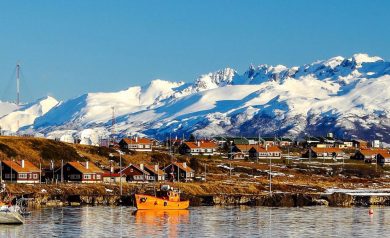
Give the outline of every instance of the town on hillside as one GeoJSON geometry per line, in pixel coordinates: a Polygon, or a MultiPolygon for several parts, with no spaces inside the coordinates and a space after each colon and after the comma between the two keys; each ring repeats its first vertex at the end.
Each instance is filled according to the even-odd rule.
{"type": "MultiPolygon", "coordinates": [[[[198,174],[187,162],[179,162],[175,156],[187,156],[193,158],[204,158],[211,159],[216,158],[226,161],[246,161],[256,163],[288,163],[292,161],[317,161],[339,163],[343,163],[347,160],[361,161],[368,164],[372,163],[384,167],[390,164],[390,154],[389,149],[383,148],[383,144],[377,140],[368,142],[363,140],[355,139],[351,140],[335,138],[331,132],[324,136],[307,136],[298,141],[283,137],[229,137],[219,136],[199,139],[191,134],[188,139],[168,138],[162,141],[150,138],[135,136],[127,137],[102,143],[96,146],[110,148],[117,152],[116,156],[110,153],[109,157],[110,165],[105,166],[89,161],[78,161],[78,160],[63,162],[59,165],[52,162],[46,167],[41,164],[35,164],[26,159],[6,158],[1,160],[1,181],[8,183],[58,183],[62,182],[79,183],[142,183],[170,181],[174,182],[205,181],[206,172],[198,174]],[[158,152],[169,157],[170,163],[149,163],[132,163],[126,164],[113,158],[136,153],[151,153],[158,152]]],[[[0,153],[7,148],[0,146],[0,153]]],[[[69,141],[65,143],[77,143],[77,141],[69,141]]],[[[232,169],[228,167],[230,174],[232,169]]]]}

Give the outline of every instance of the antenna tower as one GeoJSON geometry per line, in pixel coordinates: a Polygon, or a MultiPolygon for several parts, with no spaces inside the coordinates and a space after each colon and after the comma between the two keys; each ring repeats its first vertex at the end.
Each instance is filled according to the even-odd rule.
{"type": "Polygon", "coordinates": [[[16,68],[16,84],[17,96],[16,103],[19,107],[20,101],[20,65],[21,64],[17,63],[16,68]]]}
{"type": "Polygon", "coordinates": [[[111,133],[112,137],[115,133],[115,125],[116,121],[115,116],[115,107],[113,106],[111,107],[112,111],[112,122],[111,133]]]}

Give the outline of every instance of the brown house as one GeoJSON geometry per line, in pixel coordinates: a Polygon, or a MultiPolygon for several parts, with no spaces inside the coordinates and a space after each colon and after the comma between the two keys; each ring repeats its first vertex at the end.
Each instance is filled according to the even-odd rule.
{"type": "Polygon", "coordinates": [[[244,159],[248,158],[249,154],[249,150],[253,147],[253,145],[245,144],[237,144],[233,146],[231,150],[230,155],[229,157],[232,159],[244,159]]]}
{"type": "Polygon", "coordinates": [[[147,138],[142,138],[136,137],[134,138],[123,138],[119,143],[120,148],[124,150],[131,150],[138,151],[151,152],[152,150],[153,145],[153,141],[147,138]]]}
{"type": "Polygon", "coordinates": [[[253,145],[251,149],[248,151],[250,160],[251,159],[281,159],[281,157],[282,151],[276,146],[271,146],[264,148],[263,146],[259,145],[253,145]]]}
{"type": "MultiPolygon", "coordinates": [[[[63,171],[64,181],[72,182],[91,183],[101,183],[103,180],[103,175],[104,171],[98,167],[93,163],[88,161],[84,162],[74,161],[73,162],[69,162],[64,165],[63,167],[63,171]]],[[[55,173],[56,173],[56,177],[60,180],[61,176],[61,169],[57,169],[55,173]]]]}
{"type": "Polygon", "coordinates": [[[137,165],[135,164],[130,164],[130,165],[124,168],[120,173],[125,174],[126,176],[126,181],[131,182],[151,182],[155,181],[155,177],[146,170],[144,164],[137,165]]]}
{"type": "Polygon", "coordinates": [[[209,155],[211,156],[216,154],[218,147],[218,145],[211,141],[197,141],[195,142],[184,142],[179,148],[179,153],[185,155],[183,154],[196,155],[204,155],[208,156],[209,155]]]}
{"type": "Polygon", "coordinates": [[[377,157],[380,154],[384,154],[382,155],[388,154],[388,151],[384,149],[363,149],[355,152],[354,158],[358,160],[362,160],[368,163],[371,163],[372,161],[376,161],[377,157]]]}
{"type": "Polygon", "coordinates": [[[388,153],[384,153],[382,152],[378,154],[377,157],[377,163],[383,166],[388,165],[390,165],[390,154],[388,153]]]}
{"type": "Polygon", "coordinates": [[[194,170],[187,166],[186,162],[181,163],[175,162],[172,163],[164,168],[164,170],[167,176],[167,179],[171,181],[182,181],[180,182],[192,181],[194,177],[194,170]]]}
{"type": "Polygon", "coordinates": [[[352,140],[352,143],[353,147],[360,149],[367,149],[368,147],[368,142],[363,140],[352,140]]]}
{"type": "Polygon", "coordinates": [[[4,181],[16,183],[39,183],[40,181],[40,172],[39,168],[38,168],[30,162],[26,160],[17,161],[9,160],[5,160],[1,162],[2,170],[2,180],[4,181]]]}
{"type": "Polygon", "coordinates": [[[312,158],[323,159],[343,159],[345,155],[345,154],[340,148],[328,147],[320,148],[322,147],[311,147],[307,152],[303,154],[303,157],[309,158],[310,156],[310,152],[312,158]]]}
{"type": "Polygon", "coordinates": [[[151,165],[145,164],[144,166],[144,170],[148,172],[149,172],[150,175],[154,177],[154,181],[164,181],[165,179],[165,172],[158,167],[158,165],[151,165]]]}

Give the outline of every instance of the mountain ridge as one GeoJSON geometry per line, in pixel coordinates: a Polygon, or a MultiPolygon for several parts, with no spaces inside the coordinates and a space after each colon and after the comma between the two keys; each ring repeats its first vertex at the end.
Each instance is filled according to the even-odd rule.
{"type": "Polygon", "coordinates": [[[390,74],[390,63],[379,57],[365,54],[356,54],[349,58],[338,56],[296,67],[288,67],[281,65],[272,66],[264,64],[257,66],[252,65],[242,75],[230,67],[210,73],[203,74],[192,83],[174,82],[157,79],[144,86],[135,86],[118,92],[104,93],[90,93],[56,104],[47,112],[35,118],[33,123],[24,127],[23,130],[36,133],[41,133],[47,136],[54,133],[74,133],[87,129],[106,136],[113,131],[120,135],[137,134],[161,138],[166,137],[168,133],[179,135],[193,133],[199,136],[228,135],[272,135],[298,137],[305,133],[318,134],[333,132],[338,136],[357,137],[367,139],[375,138],[390,141],[390,74]],[[114,107],[116,122],[112,128],[112,107],[114,107]]]}

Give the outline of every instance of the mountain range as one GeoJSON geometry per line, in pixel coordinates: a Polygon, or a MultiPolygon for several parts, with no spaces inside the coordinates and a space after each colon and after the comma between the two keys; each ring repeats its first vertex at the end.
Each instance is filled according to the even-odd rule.
{"type": "Polygon", "coordinates": [[[242,75],[230,67],[215,72],[204,74],[191,83],[166,81],[158,79],[151,81],[148,85],[131,87],[119,92],[101,93],[88,93],[75,98],[60,102],[52,97],[41,98],[35,102],[20,106],[7,102],[0,102],[0,125],[3,131],[26,133],[49,137],[77,136],[92,143],[112,133],[122,136],[136,134],[165,139],[169,134],[180,137],[192,133],[202,138],[217,135],[254,136],[286,136],[295,138],[307,135],[324,135],[328,132],[333,132],[336,136],[346,138],[378,139],[390,143],[390,63],[379,57],[372,57],[365,54],[356,54],[349,58],[339,56],[326,60],[322,60],[296,67],[288,67],[281,65],[272,66],[268,65],[250,66],[242,75]],[[115,123],[111,123],[114,113],[115,123]]]}

